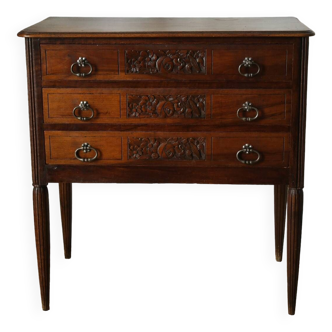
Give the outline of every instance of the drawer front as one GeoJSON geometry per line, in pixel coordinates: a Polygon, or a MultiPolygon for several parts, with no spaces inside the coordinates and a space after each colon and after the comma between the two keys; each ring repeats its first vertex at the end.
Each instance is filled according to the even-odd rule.
{"type": "Polygon", "coordinates": [[[122,151],[122,137],[117,134],[113,135],[111,134],[105,135],[105,133],[91,133],[69,132],[45,132],[46,142],[46,162],[49,164],[70,164],[81,163],[75,156],[75,151],[81,148],[83,143],[87,143],[92,147],[91,151],[84,152],[83,149],[77,152],[77,157],[88,158],[94,158],[98,153],[98,156],[94,162],[86,162],[85,164],[105,164],[123,160],[122,151]],[[94,149],[97,149],[97,153],[94,149]]]}
{"type": "Polygon", "coordinates": [[[202,43],[190,44],[173,44],[165,45],[145,44],[111,45],[63,45],[41,44],[41,50],[44,80],[160,80],[231,81],[244,81],[248,82],[263,81],[282,81],[287,82],[292,81],[293,73],[294,44],[290,41],[283,44],[269,43],[269,44],[256,41],[252,44],[206,44],[202,43]]]}
{"type": "Polygon", "coordinates": [[[212,158],[214,162],[223,164],[229,166],[238,166],[239,161],[240,162],[245,165],[248,163],[254,162],[259,158],[257,165],[268,166],[282,165],[284,162],[287,166],[288,154],[285,145],[287,143],[284,137],[264,136],[266,137],[247,136],[245,139],[241,136],[234,135],[231,137],[212,137],[212,147],[213,153],[212,158]],[[238,155],[234,155],[234,151],[237,151],[238,155]]]}
{"type": "Polygon", "coordinates": [[[157,123],[206,124],[204,125],[226,124],[243,125],[249,128],[254,124],[284,125],[289,124],[291,111],[291,90],[275,90],[235,89],[231,90],[223,89],[210,89],[206,90],[190,89],[73,89],[66,89],[44,88],[43,93],[44,117],[45,123],[157,123]],[[84,101],[88,103],[82,105],[84,101]]]}
{"type": "Polygon", "coordinates": [[[292,103],[292,96],[291,91],[283,90],[222,90],[212,95],[212,109],[211,118],[220,120],[224,123],[237,123],[241,121],[245,123],[250,127],[251,124],[285,124],[290,122],[290,118],[292,103]]]}
{"type": "Polygon", "coordinates": [[[293,49],[290,45],[224,45],[217,49],[213,50],[213,75],[219,75],[225,79],[232,80],[242,80],[247,81],[248,79],[276,81],[288,81],[292,80],[292,71],[293,49]]]}
{"type": "Polygon", "coordinates": [[[111,123],[120,118],[121,116],[121,93],[106,89],[43,89],[43,103],[44,119],[45,123],[111,123]]]}
{"type": "Polygon", "coordinates": [[[174,166],[185,166],[194,165],[199,167],[214,166],[249,167],[288,167],[289,151],[289,134],[283,133],[235,133],[237,134],[202,132],[187,133],[182,132],[172,133],[158,132],[89,132],[45,131],[46,159],[47,164],[110,165],[115,165],[119,164],[133,166],[145,165],[174,166]]]}
{"type": "Polygon", "coordinates": [[[117,77],[119,74],[119,59],[118,50],[107,46],[100,47],[97,45],[90,46],[74,45],[42,45],[41,48],[43,78],[45,79],[60,80],[76,80],[90,78],[98,80],[106,79],[110,77],[117,77]],[[85,58],[88,63],[84,62],[78,63],[78,58],[85,58]],[[91,69],[91,74],[87,76],[78,76],[72,73],[83,74],[87,75],[91,69]]]}

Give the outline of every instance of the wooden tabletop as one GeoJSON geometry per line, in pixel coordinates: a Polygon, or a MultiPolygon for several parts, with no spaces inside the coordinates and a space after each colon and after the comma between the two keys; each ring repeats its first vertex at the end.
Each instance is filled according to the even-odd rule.
{"type": "Polygon", "coordinates": [[[17,36],[24,37],[35,37],[39,38],[58,37],[64,38],[77,37],[166,37],[278,37],[298,37],[313,36],[314,32],[294,17],[244,18],[109,18],[67,17],[50,17],[19,32],[17,36]]]}

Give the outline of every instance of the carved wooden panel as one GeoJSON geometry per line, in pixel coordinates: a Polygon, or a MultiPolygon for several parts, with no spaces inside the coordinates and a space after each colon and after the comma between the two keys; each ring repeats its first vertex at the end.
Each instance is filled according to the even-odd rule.
{"type": "Polygon", "coordinates": [[[127,95],[127,117],[135,118],[205,118],[206,112],[206,95],[127,95]]]}
{"type": "Polygon", "coordinates": [[[159,137],[155,138],[141,137],[130,137],[128,140],[128,159],[148,159],[185,160],[205,160],[206,156],[206,138],[200,137],[192,137],[188,138],[180,137],[163,138],[159,137]]]}
{"type": "Polygon", "coordinates": [[[206,74],[206,50],[126,50],[125,52],[126,74],[159,74],[163,73],[176,74],[206,74]]]}

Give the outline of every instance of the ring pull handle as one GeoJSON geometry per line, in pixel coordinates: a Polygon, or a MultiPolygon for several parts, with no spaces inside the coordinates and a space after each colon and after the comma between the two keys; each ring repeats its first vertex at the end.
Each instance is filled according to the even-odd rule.
{"type": "Polygon", "coordinates": [[[77,149],[76,148],[75,155],[76,159],[77,159],[82,162],[91,162],[95,160],[98,156],[98,153],[96,149],[92,147],[91,147],[89,143],[83,143],[81,147],[77,149]],[[95,153],[95,156],[91,158],[83,158],[79,157],[79,156],[78,152],[82,150],[85,153],[91,152],[92,149],[95,153]]]}
{"type": "Polygon", "coordinates": [[[245,121],[249,121],[247,122],[253,121],[258,118],[259,114],[258,109],[252,106],[252,104],[250,102],[246,101],[243,105],[243,106],[238,109],[237,112],[237,117],[242,120],[245,121]],[[254,110],[256,114],[255,115],[254,117],[242,117],[240,116],[240,112],[245,111],[243,112],[248,112],[252,110],[254,110]]]}
{"type": "Polygon", "coordinates": [[[71,69],[70,69],[72,74],[77,76],[79,77],[83,77],[87,76],[91,74],[93,69],[92,66],[85,57],[79,57],[78,60],[71,65],[71,69]],[[88,73],[84,73],[76,72],[74,71],[74,67],[84,67],[89,65],[90,69],[88,73]]]}
{"type": "Polygon", "coordinates": [[[73,112],[73,116],[77,119],[82,121],[86,121],[92,119],[94,116],[94,111],[90,106],[87,101],[81,101],[79,105],[74,108],[72,112],[73,112]],[[80,109],[82,111],[90,110],[91,112],[91,113],[90,117],[83,117],[76,115],[76,110],[77,110],[80,109]]]}
{"type": "Polygon", "coordinates": [[[260,160],[261,156],[261,155],[258,151],[254,150],[252,145],[248,144],[245,144],[242,149],[237,152],[236,157],[238,161],[244,164],[251,165],[255,164],[260,160]],[[243,153],[248,154],[253,153],[257,154],[257,156],[256,160],[245,160],[241,159],[242,152],[243,153]]]}
{"type": "Polygon", "coordinates": [[[243,61],[239,66],[238,68],[238,72],[243,76],[248,77],[252,77],[258,75],[261,69],[259,65],[255,62],[253,61],[251,57],[245,57],[243,61]],[[242,73],[242,67],[246,67],[249,68],[253,66],[255,66],[257,67],[257,71],[254,73],[242,73]]]}

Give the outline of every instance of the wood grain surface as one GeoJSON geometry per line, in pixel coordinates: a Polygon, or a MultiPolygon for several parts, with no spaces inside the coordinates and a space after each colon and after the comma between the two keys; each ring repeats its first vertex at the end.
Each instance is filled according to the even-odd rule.
{"type": "MultiPolygon", "coordinates": [[[[242,125],[249,130],[257,125],[290,125],[290,119],[292,104],[292,95],[291,90],[261,89],[194,89],[186,88],[176,89],[172,88],[164,89],[153,88],[137,89],[110,89],[88,88],[81,89],[63,88],[43,88],[43,102],[44,122],[56,124],[86,124],[86,125],[103,123],[116,124],[152,124],[213,125],[242,125]],[[94,111],[94,118],[82,122],[73,116],[73,108],[79,106],[81,101],[87,101],[89,105],[94,111]],[[237,111],[248,100],[258,111],[258,118],[251,122],[242,121],[237,115],[237,111]]],[[[240,111],[240,117],[255,117],[255,111],[246,112],[240,111]]],[[[91,115],[91,110],[81,111],[77,109],[75,114],[88,117],[91,115]]]]}
{"type": "MultiPolygon", "coordinates": [[[[46,153],[46,163],[50,165],[69,165],[74,164],[78,166],[83,164],[75,156],[75,151],[81,147],[83,143],[88,143],[92,147],[97,150],[98,156],[94,161],[83,163],[87,166],[92,165],[126,165],[136,166],[143,165],[204,167],[209,166],[226,166],[250,168],[261,167],[288,167],[290,146],[289,141],[289,134],[279,133],[268,134],[262,133],[219,133],[203,132],[197,133],[179,132],[175,133],[159,132],[111,132],[53,131],[45,131],[46,153]],[[243,149],[244,144],[251,144],[261,155],[261,159],[255,165],[245,165],[238,161],[236,157],[237,152],[243,149]]],[[[97,153],[93,150],[87,153],[80,151],[77,157],[84,158],[91,158],[97,153]]],[[[242,160],[254,160],[258,156],[254,153],[246,154],[242,153],[242,160]]]]}
{"type": "Polygon", "coordinates": [[[243,36],[247,37],[252,36],[256,37],[267,36],[271,37],[292,36],[298,37],[315,35],[313,31],[303,24],[296,17],[273,17],[265,18],[261,17],[239,18],[110,18],[76,17],[49,17],[49,18],[19,32],[17,36],[24,37],[60,37],[64,38],[69,37],[138,37],[142,35],[152,37],[163,37],[167,36],[176,37],[192,37],[243,36]]]}

